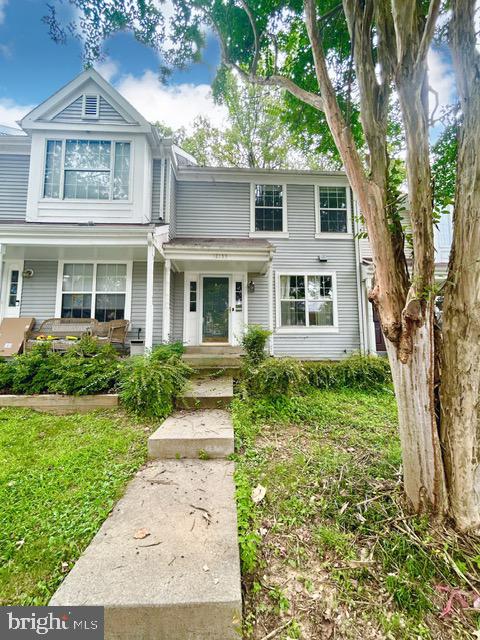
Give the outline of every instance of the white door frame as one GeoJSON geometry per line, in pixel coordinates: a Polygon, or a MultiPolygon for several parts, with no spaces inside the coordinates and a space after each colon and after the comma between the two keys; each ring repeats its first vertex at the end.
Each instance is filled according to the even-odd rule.
{"type": "Polygon", "coordinates": [[[186,345],[193,346],[223,346],[240,344],[241,335],[248,316],[247,285],[248,276],[247,272],[215,272],[185,271],[184,276],[184,307],[183,340],[186,345]],[[228,317],[228,342],[203,342],[203,282],[205,277],[218,277],[228,279],[229,284],[228,317]],[[242,281],[242,310],[236,312],[235,285],[237,281],[242,281]],[[190,282],[196,282],[196,311],[190,311],[190,282]],[[236,317],[241,314],[241,318],[236,317]]]}
{"type": "Polygon", "coordinates": [[[14,318],[20,316],[21,305],[23,285],[23,280],[24,260],[20,260],[6,259],[3,265],[2,286],[1,290],[2,294],[1,309],[1,318],[14,318]],[[16,269],[19,273],[16,299],[19,303],[11,307],[8,304],[10,295],[11,277],[11,273],[16,269]]]}
{"type": "Polygon", "coordinates": [[[200,286],[199,289],[199,312],[198,316],[199,327],[198,332],[199,340],[199,344],[203,346],[223,346],[232,344],[232,278],[232,274],[216,273],[202,273],[199,277],[200,286]],[[227,316],[228,320],[228,342],[215,342],[210,341],[204,342],[203,335],[203,301],[204,279],[213,277],[220,278],[224,278],[228,280],[228,299],[227,303],[228,307],[228,312],[227,316]]]}

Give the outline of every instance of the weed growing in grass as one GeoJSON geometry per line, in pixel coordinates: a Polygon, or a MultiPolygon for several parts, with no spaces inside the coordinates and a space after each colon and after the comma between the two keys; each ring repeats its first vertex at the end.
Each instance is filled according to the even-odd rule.
{"type": "MultiPolygon", "coordinates": [[[[306,390],[304,396],[234,400],[233,415],[236,435],[237,493],[246,615],[245,638],[261,638],[291,618],[295,620],[297,637],[306,639],[327,636],[335,629],[340,637],[369,640],[385,637],[402,640],[472,638],[479,614],[473,609],[474,587],[480,584],[480,543],[474,538],[457,536],[447,528],[437,529],[424,517],[411,515],[403,501],[401,486],[401,454],[397,434],[395,400],[390,390],[369,391],[340,388],[334,391],[306,390]],[[466,592],[471,609],[462,611],[458,606],[450,616],[439,617],[447,598],[436,590],[437,584],[466,592]],[[259,483],[266,487],[266,498],[257,506],[251,503],[251,490],[259,483]]],[[[290,628],[285,627],[277,637],[293,637],[290,628]]]]}

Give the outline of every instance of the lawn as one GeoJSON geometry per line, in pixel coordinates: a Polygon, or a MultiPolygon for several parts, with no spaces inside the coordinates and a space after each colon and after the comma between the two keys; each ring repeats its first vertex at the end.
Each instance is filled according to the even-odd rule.
{"type": "Polygon", "coordinates": [[[400,448],[396,428],[396,412],[393,394],[388,390],[369,392],[346,389],[332,391],[310,391],[303,397],[283,398],[275,401],[236,399],[233,410],[236,431],[237,491],[245,609],[244,638],[358,639],[479,638],[475,591],[480,588],[480,542],[470,537],[457,537],[448,527],[433,526],[426,517],[412,517],[402,498],[400,448]],[[265,497],[254,504],[251,490],[260,485],[266,489],[265,497]]]}
{"type": "Polygon", "coordinates": [[[45,605],[60,583],[100,526],[122,492],[128,480],[146,459],[146,441],[148,436],[143,425],[139,425],[117,412],[107,412],[68,416],[55,416],[17,409],[0,409],[0,605],[45,605]]]}

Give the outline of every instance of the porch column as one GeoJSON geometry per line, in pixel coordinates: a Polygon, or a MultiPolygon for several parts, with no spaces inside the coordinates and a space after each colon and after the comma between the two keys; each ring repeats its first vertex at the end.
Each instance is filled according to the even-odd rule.
{"type": "Polygon", "coordinates": [[[0,244],[0,314],[2,314],[4,309],[4,297],[3,284],[4,264],[4,257],[6,248],[5,244],[0,244]]]}
{"type": "Polygon", "coordinates": [[[155,253],[155,248],[151,234],[149,234],[147,252],[147,270],[146,293],[146,309],[145,332],[145,350],[151,350],[153,345],[153,328],[154,306],[153,300],[154,298],[154,275],[155,253]]]}
{"type": "Polygon", "coordinates": [[[268,328],[271,333],[269,337],[269,350],[270,356],[274,354],[273,338],[274,324],[274,301],[273,274],[272,263],[270,259],[268,266],[267,274],[268,284],[268,328]]]}
{"type": "Polygon", "coordinates": [[[164,264],[163,293],[163,311],[162,334],[162,341],[165,343],[169,342],[171,329],[170,326],[170,295],[171,273],[171,261],[167,257],[164,264]]]}

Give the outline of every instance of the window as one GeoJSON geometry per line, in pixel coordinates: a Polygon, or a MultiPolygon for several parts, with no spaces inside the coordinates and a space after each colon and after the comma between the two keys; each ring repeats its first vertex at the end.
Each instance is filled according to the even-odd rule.
{"type": "Polygon", "coordinates": [[[196,312],[197,308],[197,282],[195,281],[191,281],[190,284],[190,312],[196,312]]]}
{"type": "Polygon", "coordinates": [[[260,185],[258,184],[254,186],[254,218],[252,227],[252,231],[257,232],[280,232],[285,231],[284,226],[284,189],[282,185],[260,185]]]}
{"type": "Polygon", "coordinates": [[[319,187],[319,233],[348,233],[347,199],[347,191],[345,187],[319,187]]]}
{"type": "Polygon", "coordinates": [[[93,317],[102,322],[119,319],[124,319],[126,315],[127,291],[127,264],[123,263],[116,264],[92,263],[64,263],[61,286],[61,317],[68,318],[89,318],[93,317]]]}
{"type": "Polygon", "coordinates": [[[88,140],[68,139],[64,140],[47,140],[44,186],[44,198],[57,198],[93,200],[126,200],[129,196],[130,166],[130,142],[114,142],[102,140],[88,140]]]}
{"type": "Polygon", "coordinates": [[[280,304],[279,323],[281,327],[334,327],[336,323],[335,316],[335,280],[333,274],[287,274],[279,276],[279,298],[280,304]]]}
{"type": "Polygon", "coordinates": [[[17,298],[19,291],[19,275],[20,271],[15,269],[10,272],[10,283],[8,295],[8,307],[18,307],[18,302],[17,298]]]}
{"type": "Polygon", "coordinates": [[[83,94],[82,113],[82,118],[88,118],[97,119],[99,116],[99,95],[93,94],[83,94]]]}

